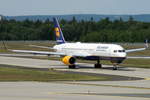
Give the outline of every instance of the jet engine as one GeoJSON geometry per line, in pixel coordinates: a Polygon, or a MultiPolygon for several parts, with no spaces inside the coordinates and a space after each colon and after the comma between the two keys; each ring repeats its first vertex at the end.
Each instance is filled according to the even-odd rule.
{"type": "Polygon", "coordinates": [[[67,65],[73,65],[76,61],[76,59],[74,57],[70,56],[65,56],[62,60],[63,63],[67,65]]]}

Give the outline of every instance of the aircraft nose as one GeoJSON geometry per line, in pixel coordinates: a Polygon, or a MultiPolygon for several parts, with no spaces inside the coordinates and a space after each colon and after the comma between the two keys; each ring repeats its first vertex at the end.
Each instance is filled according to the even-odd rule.
{"type": "Polygon", "coordinates": [[[127,54],[125,53],[120,53],[119,56],[125,58],[126,58],[127,54]]]}
{"type": "Polygon", "coordinates": [[[124,53],[123,56],[126,57],[127,55],[127,53],[124,53]]]}

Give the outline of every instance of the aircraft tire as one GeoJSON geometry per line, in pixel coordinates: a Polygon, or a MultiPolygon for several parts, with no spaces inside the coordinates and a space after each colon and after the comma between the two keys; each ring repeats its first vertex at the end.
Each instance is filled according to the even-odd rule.
{"type": "Polygon", "coordinates": [[[69,69],[75,69],[76,67],[76,65],[69,65],[69,67],[68,65],[69,69]]]}
{"type": "Polygon", "coordinates": [[[102,65],[100,64],[95,64],[94,67],[97,68],[102,68],[102,65]]]}
{"type": "Polygon", "coordinates": [[[113,67],[113,70],[117,70],[117,67],[113,67]]]}

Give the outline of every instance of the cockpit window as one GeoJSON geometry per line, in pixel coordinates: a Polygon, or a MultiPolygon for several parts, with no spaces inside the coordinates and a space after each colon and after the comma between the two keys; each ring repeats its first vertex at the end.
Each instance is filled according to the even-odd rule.
{"type": "Polygon", "coordinates": [[[125,52],[125,50],[118,50],[118,52],[125,52]]]}
{"type": "Polygon", "coordinates": [[[118,50],[118,52],[125,52],[125,50],[118,50]]]}

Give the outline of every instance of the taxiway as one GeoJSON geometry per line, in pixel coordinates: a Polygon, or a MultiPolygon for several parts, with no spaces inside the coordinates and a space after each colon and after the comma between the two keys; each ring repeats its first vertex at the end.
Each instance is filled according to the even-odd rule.
{"type": "Polygon", "coordinates": [[[80,68],[78,69],[69,69],[59,61],[45,60],[26,58],[8,57],[4,56],[0,56],[0,64],[3,65],[18,66],[30,68],[55,68],[56,70],[63,71],[68,71],[82,73],[102,74],[115,75],[131,77],[144,78],[141,80],[130,80],[130,79],[122,81],[80,81],[74,82],[76,81],[58,82],[52,82],[48,83],[44,82],[0,82],[0,100],[77,100],[75,99],[82,100],[84,99],[89,100],[134,100],[149,100],[150,98],[150,69],[137,68],[121,67],[116,71],[112,70],[110,70],[110,65],[104,65],[104,68],[100,69],[94,69],[92,64],[88,64],[82,63],[79,64],[80,68]]]}

